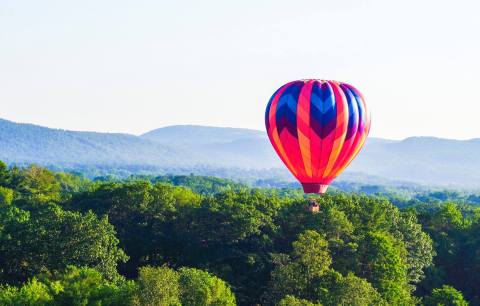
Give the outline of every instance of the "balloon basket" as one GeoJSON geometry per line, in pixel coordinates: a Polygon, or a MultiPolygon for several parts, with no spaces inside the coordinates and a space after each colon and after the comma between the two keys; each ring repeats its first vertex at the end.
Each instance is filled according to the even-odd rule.
{"type": "Polygon", "coordinates": [[[325,193],[329,185],[317,183],[302,183],[303,191],[306,193],[312,193],[321,194],[325,193]]]}
{"type": "Polygon", "coordinates": [[[312,213],[318,213],[319,211],[320,206],[317,202],[316,200],[310,199],[309,202],[307,210],[312,213]]]}

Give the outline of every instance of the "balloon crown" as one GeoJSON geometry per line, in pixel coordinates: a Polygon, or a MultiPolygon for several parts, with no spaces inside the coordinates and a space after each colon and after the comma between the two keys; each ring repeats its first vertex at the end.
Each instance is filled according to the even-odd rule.
{"type": "Polygon", "coordinates": [[[336,84],[340,84],[344,83],[339,81],[333,80],[320,79],[312,78],[303,78],[305,79],[301,79],[299,80],[304,82],[313,81],[317,81],[321,83],[331,82],[336,84]]]}

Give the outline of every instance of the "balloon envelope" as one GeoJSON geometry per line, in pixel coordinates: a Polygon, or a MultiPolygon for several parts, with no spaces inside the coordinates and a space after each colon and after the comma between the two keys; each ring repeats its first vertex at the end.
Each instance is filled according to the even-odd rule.
{"type": "Polygon", "coordinates": [[[358,90],[349,84],[333,81],[309,79],[290,82],[279,88],[272,96],[267,106],[265,117],[266,129],[270,140],[275,150],[288,169],[302,184],[305,193],[324,193],[329,185],[351,162],[359,152],[365,141],[370,129],[370,115],[362,95],[358,90]]]}

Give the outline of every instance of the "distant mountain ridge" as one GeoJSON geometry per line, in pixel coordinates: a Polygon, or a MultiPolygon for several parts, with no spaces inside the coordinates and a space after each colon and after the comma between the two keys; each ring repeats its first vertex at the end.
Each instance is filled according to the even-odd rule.
{"type": "Polygon", "coordinates": [[[173,125],[150,131],[141,135],[141,137],[163,143],[176,144],[198,144],[221,143],[226,143],[234,141],[254,138],[263,139],[265,138],[265,133],[261,131],[241,128],[217,127],[190,125],[173,125]]]}
{"type": "MultiPolygon", "coordinates": [[[[74,169],[76,165],[100,165],[118,167],[135,165],[152,167],[152,169],[169,168],[195,169],[212,167],[228,169],[232,168],[269,173],[268,169],[278,169],[271,173],[281,173],[284,168],[271,146],[265,132],[256,130],[188,125],[170,126],[154,130],[138,136],[128,134],[112,133],[80,132],[48,128],[30,124],[22,124],[0,119],[0,159],[10,163],[34,163],[45,165],[67,166],[74,169]]],[[[460,186],[480,188],[480,139],[464,140],[454,140],[429,137],[411,137],[400,141],[383,139],[370,137],[358,157],[350,166],[342,178],[353,178],[359,180],[375,177],[382,179],[395,180],[429,185],[460,186]]]]}
{"type": "Polygon", "coordinates": [[[31,124],[16,123],[0,119],[0,159],[13,163],[23,163],[27,162],[43,164],[49,163],[72,164],[104,163],[108,164],[137,163],[141,157],[143,163],[169,163],[170,159],[165,157],[171,155],[182,157],[182,152],[133,135],[116,133],[81,132],[47,128],[31,124]],[[157,154],[150,154],[153,150],[157,154]]]}
{"type": "Polygon", "coordinates": [[[281,162],[277,157],[269,142],[265,132],[256,130],[236,128],[213,127],[193,125],[176,125],[157,129],[146,133],[139,137],[150,140],[163,145],[186,149],[194,155],[200,155],[206,158],[200,161],[196,164],[201,164],[224,167],[236,167],[250,169],[262,169],[277,168],[282,166],[281,162]]]}

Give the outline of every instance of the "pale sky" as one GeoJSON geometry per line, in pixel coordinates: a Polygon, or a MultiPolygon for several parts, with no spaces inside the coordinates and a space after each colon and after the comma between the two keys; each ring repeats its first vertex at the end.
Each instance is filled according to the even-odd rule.
{"type": "Polygon", "coordinates": [[[352,84],[363,92],[372,113],[372,136],[397,139],[420,135],[464,139],[480,137],[480,30],[480,1],[405,0],[401,1],[372,0],[288,1],[277,0],[209,1],[132,1],[0,0],[0,118],[64,129],[141,134],[149,130],[172,124],[196,124],[264,129],[264,110],[269,97],[282,84],[295,79],[308,78],[334,79],[352,84]]]}

